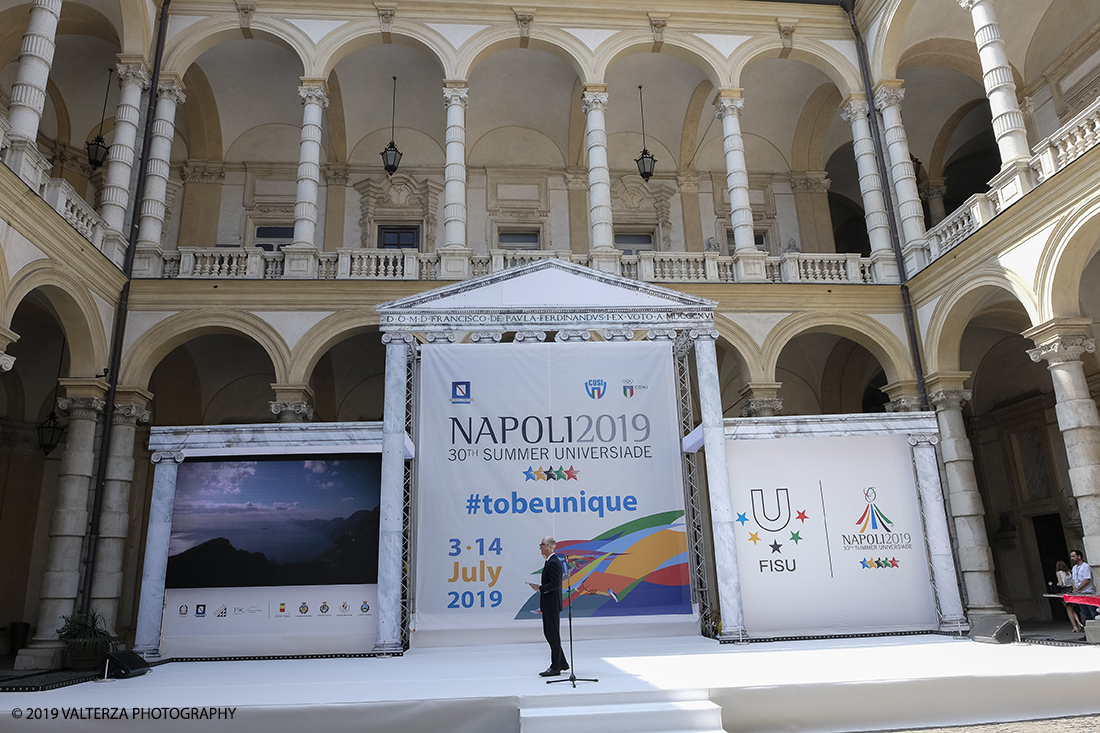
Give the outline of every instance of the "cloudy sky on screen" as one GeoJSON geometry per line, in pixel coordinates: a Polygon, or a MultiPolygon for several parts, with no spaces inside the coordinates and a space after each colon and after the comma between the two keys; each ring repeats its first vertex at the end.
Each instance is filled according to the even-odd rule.
{"type": "Polygon", "coordinates": [[[266,554],[282,562],[297,560],[315,553],[318,540],[309,536],[288,520],[345,518],[357,511],[374,509],[379,503],[380,461],[378,456],[234,461],[187,461],[178,470],[169,555],[174,555],[214,538],[225,537],[237,548],[266,554]]]}

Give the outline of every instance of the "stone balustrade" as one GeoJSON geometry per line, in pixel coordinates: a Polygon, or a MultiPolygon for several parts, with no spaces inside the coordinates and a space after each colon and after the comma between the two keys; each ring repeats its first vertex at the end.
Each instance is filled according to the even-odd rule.
{"type": "Polygon", "coordinates": [[[4,150],[8,147],[9,140],[8,133],[11,127],[10,122],[6,116],[0,111],[0,155],[2,155],[4,150]]]}
{"type": "MultiPolygon", "coordinates": [[[[976,194],[928,232],[924,242],[906,256],[913,274],[955,247],[1036,186],[1049,179],[1100,142],[1100,98],[1034,148],[1034,157],[1024,165],[1000,173],[991,183],[990,193],[976,194]]],[[[181,247],[178,252],[166,252],[147,245],[136,252],[134,277],[176,279],[283,279],[286,254],[254,248],[204,247],[181,247]]],[[[438,254],[401,250],[342,249],[337,252],[295,252],[295,256],[311,260],[318,280],[437,280],[440,273],[438,254]]],[[[648,282],[686,283],[697,282],[737,283],[737,254],[725,257],[715,252],[645,252],[617,257],[621,276],[648,282]]],[[[870,261],[853,254],[788,253],[779,257],[768,257],[765,263],[766,281],[776,283],[844,283],[877,284],[870,261]]],[[[66,180],[48,178],[42,188],[42,197],[89,242],[121,267],[127,243],[120,234],[107,228],[103,220],[66,180]]],[[[474,277],[513,268],[546,258],[562,258],[587,266],[589,255],[557,251],[493,250],[470,255],[469,273],[474,277]]],[[[11,146],[8,120],[0,113],[0,152],[11,146]]]]}
{"type": "Polygon", "coordinates": [[[1038,183],[1043,182],[1070,164],[1100,141],[1100,99],[1097,99],[1055,133],[1038,144],[1033,150],[1035,156],[1031,162],[1031,167],[1036,173],[1038,183]]]}
{"type": "Polygon", "coordinates": [[[986,194],[977,194],[971,197],[953,213],[927,232],[927,261],[931,262],[953,248],[995,217],[1026,193],[1058,173],[1100,142],[1100,100],[1099,98],[1057,131],[1033,148],[1034,155],[1028,162],[1025,171],[1003,171],[990,182],[991,190],[986,194]],[[1020,188],[1022,180],[1026,191],[1020,188]]]}
{"type": "Polygon", "coordinates": [[[44,200],[97,249],[102,252],[117,265],[121,266],[125,255],[126,242],[119,233],[109,230],[101,217],[75,190],[71,184],[63,179],[53,178],[46,182],[42,195],[44,200]]]}
{"type": "MultiPolygon", "coordinates": [[[[268,252],[256,247],[181,248],[178,252],[139,251],[134,270],[136,278],[191,279],[284,279],[285,252],[268,252]]],[[[315,258],[317,280],[434,280],[439,278],[439,254],[404,250],[343,249],[337,252],[295,252],[295,256],[315,258]]],[[[734,283],[737,255],[723,256],[714,252],[643,252],[637,255],[618,255],[619,274],[626,278],[650,282],[681,283],[734,283]]],[[[777,283],[833,283],[876,284],[871,261],[856,254],[818,254],[790,253],[767,259],[768,280],[777,283]]],[[[588,266],[589,255],[559,251],[493,250],[469,255],[471,277],[503,271],[543,259],[557,258],[588,266]]]]}
{"type": "Polygon", "coordinates": [[[997,213],[991,195],[978,193],[969,198],[958,208],[937,225],[928,231],[926,237],[929,261],[934,260],[953,248],[994,217],[997,213]]]}

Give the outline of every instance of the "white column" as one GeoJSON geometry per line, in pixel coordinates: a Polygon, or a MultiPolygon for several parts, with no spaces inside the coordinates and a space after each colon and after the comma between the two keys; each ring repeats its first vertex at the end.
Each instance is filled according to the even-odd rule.
{"type": "Polygon", "coordinates": [[[884,84],[875,94],[875,107],[882,114],[884,125],[884,135],[890,166],[890,171],[899,206],[901,231],[905,245],[922,243],[925,233],[923,209],[917,189],[917,182],[901,114],[901,102],[904,97],[904,90],[899,86],[884,84]]]}
{"type": "Polygon", "coordinates": [[[1084,353],[1093,353],[1096,349],[1095,340],[1086,334],[1092,319],[1061,319],[1047,323],[1024,333],[1025,337],[1032,339],[1038,347],[1028,352],[1033,361],[1047,360],[1057,401],[1056,413],[1066,448],[1070,482],[1081,518],[1085,558],[1092,566],[1100,566],[1100,417],[1096,403],[1091,397],[1081,358],[1084,353]]]}
{"type": "Polygon", "coordinates": [[[142,203],[138,240],[140,246],[160,248],[166,210],[165,203],[172,145],[175,130],[174,121],[177,105],[182,105],[186,99],[181,82],[175,78],[159,82],[147,168],[145,196],[142,203]]]}
{"type": "Polygon", "coordinates": [[[147,531],[134,651],[148,660],[159,659],[159,648],[163,615],[164,596],[176,481],[179,466],[185,455],[179,451],[157,451],[150,456],[155,468],[147,531]]]}
{"type": "Polygon", "coordinates": [[[64,451],[60,463],[56,504],[51,517],[46,565],[42,578],[37,624],[30,646],[20,651],[15,665],[16,669],[55,668],[60,665],[62,645],[55,637],[63,616],[72,614],[79,589],[82,549],[88,521],[88,496],[93,473],[96,424],[105,405],[103,398],[107,385],[99,380],[67,380],[62,380],[67,396],[57,401],[59,409],[69,417],[64,451]]]}
{"type": "Polygon", "coordinates": [[[131,176],[136,154],[137,133],[140,116],[140,105],[143,91],[149,88],[150,74],[143,63],[119,63],[117,67],[120,90],[120,99],[117,107],[114,133],[106,169],[100,212],[108,227],[126,235],[126,212],[128,207],[131,176]]]}
{"type": "Polygon", "coordinates": [[[1003,165],[1016,161],[1027,161],[1031,155],[1027,140],[1025,122],[1016,97],[1016,89],[1008,57],[991,0],[957,0],[960,6],[969,11],[973,22],[975,39],[982,68],[986,94],[991,106],[992,122],[1003,165]]]}
{"type": "Polygon", "coordinates": [[[940,223],[946,216],[944,197],[947,192],[947,188],[943,179],[930,179],[929,183],[922,193],[922,197],[928,202],[930,221],[933,227],[940,223]]]}
{"type": "Polygon", "coordinates": [[[690,330],[694,346],[706,464],[707,480],[722,629],[720,637],[738,639],[744,630],[744,618],[735,539],[735,523],[729,479],[721,404],[721,392],[717,364],[715,343],[719,332],[712,330],[690,330]]]}
{"type": "Polygon", "coordinates": [[[740,123],[740,115],[744,101],[739,90],[721,90],[721,96],[716,106],[715,116],[721,120],[723,131],[723,145],[725,154],[727,187],[731,206],[731,220],[736,251],[755,251],[755,245],[752,213],[749,197],[747,166],[740,123]]]}
{"type": "Polygon", "coordinates": [[[467,188],[465,116],[469,89],[462,81],[449,81],[443,91],[447,121],[444,208],[444,245],[440,251],[440,279],[451,280],[470,278],[471,252],[467,245],[467,188]]]}
{"type": "Polygon", "coordinates": [[[467,208],[466,204],[465,117],[469,89],[465,86],[449,86],[443,89],[446,113],[446,147],[444,233],[445,248],[465,248],[466,242],[467,208]]]}
{"type": "Polygon", "coordinates": [[[911,448],[924,527],[925,540],[934,584],[941,631],[966,631],[967,622],[961,600],[946,515],[935,446],[939,441],[937,434],[909,434],[908,441],[911,448]]]}
{"type": "Polygon", "coordinates": [[[935,408],[941,439],[941,453],[948,484],[950,510],[955,525],[959,564],[967,594],[968,608],[972,624],[975,616],[1003,614],[1004,610],[999,603],[994,572],[994,561],[987,537],[984,519],[984,508],[974,469],[971,445],[967,436],[961,408],[971,397],[970,391],[961,389],[940,389],[929,396],[935,408]]]}
{"type": "Polygon", "coordinates": [[[608,166],[605,116],[608,100],[605,85],[586,85],[583,95],[583,103],[582,107],[587,119],[587,143],[588,159],[590,250],[608,250],[614,248],[613,228],[610,192],[610,176],[608,166]]]}
{"type": "Polygon", "coordinates": [[[883,186],[878,170],[868,115],[869,106],[865,99],[853,97],[842,113],[843,119],[851,124],[854,142],[854,149],[869,238],[872,252],[890,250],[892,247],[883,186]]]}
{"type": "Polygon", "coordinates": [[[304,107],[300,143],[300,153],[297,174],[297,184],[293,247],[316,247],[315,234],[318,217],[318,196],[320,177],[321,129],[323,111],[328,105],[327,90],[322,80],[303,80],[303,85],[297,88],[304,107]]]}
{"type": "Polygon", "coordinates": [[[852,95],[841,117],[851,124],[854,143],[854,151],[865,213],[865,217],[877,282],[897,282],[898,274],[887,215],[885,191],[879,172],[868,115],[869,105],[862,95],[852,95]]]}
{"type": "Polygon", "coordinates": [[[749,196],[747,166],[740,123],[740,113],[744,103],[740,89],[722,89],[718,100],[715,115],[722,123],[724,148],[727,174],[726,178],[731,208],[731,222],[733,229],[735,249],[734,253],[735,277],[738,282],[766,282],[766,253],[757,250],[754,237],[753,218],[749,196]]]}
{"type": "Polygon", "coordinates": [[[406,417],[408,352],[415,338],[408,334],[385,333],[381,338],[386,347],[382,467],[379,510],[380,516],[378,563],[378,610],[377,635],[374,651],[381,653],[400,653],[403,649],[401,641],[401,601],[406,417]]]}
{"type": "Polygon", "coordinates": [[[148,422],[151,414],[145,407],[153,395],[141,389],[119,387],[116,392],[119,402],[115,406],[111,444],[105,475],[94,570],[91,587],[90,607],[103,615],[105,628],[116,634],[118,606],[122,591],[125,544],[129,531],[129,514],[130,492],[134,470],[134,447],[137,422],[148,422]]]}
{"type": "Polygon", "coordinates": [[[44,105],[47,84],[55,49],[55,37],[63,0],[32,0],[28,28],[23,37],[17,73],[12,89],[8,112],[11,128],[8,134],[10,138],[35,143],[44,105]]]}

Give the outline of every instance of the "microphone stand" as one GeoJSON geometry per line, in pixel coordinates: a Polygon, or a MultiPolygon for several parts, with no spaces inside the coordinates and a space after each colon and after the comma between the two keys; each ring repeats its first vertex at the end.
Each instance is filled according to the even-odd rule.
{"type": "Polygon", "coordinates": [[[599,680],[595,678],[580,678],[575,675],[576,667],[574,656],[573,633],[572,592],[571,573],[569,569],[568,563],[563,563],[566,572],[568,596],[570,600],[568,607],[568,624],[569,634],[570,656],[569,662],[570,666],[570,674],[568,678],[563,679],[547,680],[546,684],[552,684],[566,682],[571,683],[573,688],[576,688],[576,682],[590,682],[597,683],[599,680]]]}

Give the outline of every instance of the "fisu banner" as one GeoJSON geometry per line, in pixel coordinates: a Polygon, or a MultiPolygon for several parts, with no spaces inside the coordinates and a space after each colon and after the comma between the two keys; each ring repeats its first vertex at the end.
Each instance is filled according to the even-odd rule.
{"type": "Polygon", "coordinates": [[[567,570],[562,603],[572,606],[574,618],[647,616],[691,613],[673,357],[669,343],[570,343],[422,346],[418,459],[417,629],[495,628],[538,619],[538,596],[527,584],[538,583],[543,562],[537,547],[542,536],[554,536],[567,570]]]}
{"type": "Polygon", "coordinates": [[[938,623],[911,454],[906,435],[726,440],[735,525],[735,535],[746,628],[751,635],[826,634],[937,629],[938,623]]]}

